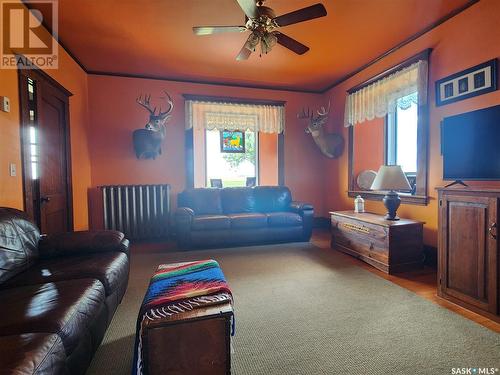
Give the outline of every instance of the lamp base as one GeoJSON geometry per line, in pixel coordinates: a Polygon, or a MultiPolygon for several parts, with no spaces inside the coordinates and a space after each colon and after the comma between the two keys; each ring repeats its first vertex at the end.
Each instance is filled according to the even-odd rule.
{"type": "Polygon", "coordinates": [[[384,204],[388,211],[385,217],[386,221],[387,220],[395,221],[400,219],[399,218],[396,214],[397,210],[400,206],[401,200],[397,192],[391,190],[384,196],[383,201],[384,204]]]}

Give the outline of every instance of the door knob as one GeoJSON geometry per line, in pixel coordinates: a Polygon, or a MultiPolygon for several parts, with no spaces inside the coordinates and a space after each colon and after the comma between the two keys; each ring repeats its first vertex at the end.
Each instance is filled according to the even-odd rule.
{"type": "Polygon", "coordinates": [[[40,201],[43,205],[43,203],[48,203],[50,201],[50,197],[42,197],[41,196],[40,201]]]}
{"type": "Polygon", "coordinates": [[[496,230],[494,231],[496,232],[497,223],[496,222],[492,224],[491,225],[488,230],[488,231],[490,235],[493,239],[497,239],[497,234],[492,231],[496,230]]]}

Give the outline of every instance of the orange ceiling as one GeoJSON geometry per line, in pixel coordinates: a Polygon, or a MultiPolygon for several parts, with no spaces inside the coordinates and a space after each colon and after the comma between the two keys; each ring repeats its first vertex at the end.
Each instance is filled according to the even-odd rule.
{"type": "MultiPolygon", "coordinates": [[[[299,56],[278,45],[269,54],[262,57],[255,53],[246,61],[236,61],[235,57],[245,41],[247,33],[222,34],[207,36],[194,36],[191,29],[194,25],[238,25],[243,23],[244,14],[234,0],[59,0],[59,36],[62,43],[90,72],[103,72],[150,76],[164,78],[317,91],[321,90],[465,4],[470,0],[322,0],[329,14],[325,17],[281,28],[282,32],[311,47],[305,55],[299,56]]],[[[314,4],[319,0],[267,0],[266,5],[272,7],[278,15],[314,4]]]]}

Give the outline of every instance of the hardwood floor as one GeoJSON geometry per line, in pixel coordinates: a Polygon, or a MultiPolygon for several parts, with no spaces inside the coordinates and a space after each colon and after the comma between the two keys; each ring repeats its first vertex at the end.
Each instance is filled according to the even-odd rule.
{"type": "MultiPolygon", "coordinates": [[[[415,293],[420,296],[478,323],[496,332],[500,333],[500,323],[497,323],[492,320],[475,313],[443,299],[437,296],[437,278],[435,269],[427,267],[421,270],[403,273],[396,275],[388,275],[365,263],[355,258],[341,252],[337,252],[354,264],[415,293]]],[[[136,243],[132,245],[132,252],[149,253],[170,252],[177,251],[175,244],[171,242],[157,242],[155,243],[136,243]]],[[[314,245],[327,251],[337,251],[330,248],[330,243],[331,238],[329,230],[324,229],[320,230],[318,229],[314,231],[311,241],[314,245]]]]}
{"type": "MultiPolygon", "coordinates": [[[[500,324],[494,321],[441,298],[437,296],[437,271],[430,267],[425,267],[421,270],[403,273],[396,275],[388,275],[380,271],[364,262],[339,251],[339,254],[346,257],[353,263],[375,274],[415,293],[420,296],[461,315],[496,332],[500,333],[500,324]]],[[[318,247],[333,251],[330,246],[331,239],[329,230],[315,230],[311,242],[318,247]]]]}

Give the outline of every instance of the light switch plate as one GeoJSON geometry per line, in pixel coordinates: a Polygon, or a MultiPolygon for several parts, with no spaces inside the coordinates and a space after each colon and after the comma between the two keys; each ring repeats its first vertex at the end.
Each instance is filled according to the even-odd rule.
{"type": "Polygon", "coordinates": [[[10,112],[10,100],[8,97],[4,96],[0,96],[0,110],[6,112],[10,112]]]}
{"type": "Polygon", "coordinates": [[[11,177],[15,177],[17,175],[17,171],[16,164],[12,163],[9,164],[9,169],[10,175],[11,177]]]}

